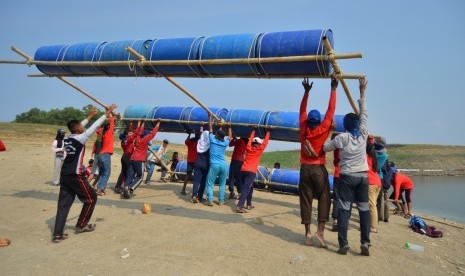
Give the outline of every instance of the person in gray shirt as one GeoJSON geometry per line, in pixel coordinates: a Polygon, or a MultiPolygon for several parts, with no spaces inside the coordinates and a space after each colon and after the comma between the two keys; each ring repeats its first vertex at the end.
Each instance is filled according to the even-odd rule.
{"type": "Polygon", "coordinates": [[[368,135],[368,126],[367,113],[365,105],[365,92],[367,81],[363,78],[359,80],[360,96],[359,102],[360,114],[349,113],[345,115],[343,122],[346,132],[336,136],[333,140],[325,142],[323,148],[326,152],[335,150],[337,147],[340,151],[340,177],[338,189],[338,230],[339,254],[346,255],[348,250],[350,249],[347,238],[347,232],[350,213],[350,207],[352,202],[356,202],[359,210],[361,239],[361,254],[369,257],[370,235],[370,216],[368,200],[368,179],[367,175],[368,167],[366,159],[366,146],[368,135]]]}

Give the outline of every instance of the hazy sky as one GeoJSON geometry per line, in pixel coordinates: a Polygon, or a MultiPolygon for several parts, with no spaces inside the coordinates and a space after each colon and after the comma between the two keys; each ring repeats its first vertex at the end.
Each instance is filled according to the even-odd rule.
{"type": "MultiPolygon", "coordinates": [[[[328,28],[332,29],[337,53],[363,52],[363,58],[339,61],[342,71],[349,73],[364,73],[368,76],[367,105],[371,132],[385,136],[390,143],[465,145],[465,90],[462,82],[465,70],[465,0],[443,1],[341,1],[237,1],[116,1],[50,1],[0,1],[0,59],[22,59],[9,49],[13,45],[33,56],[38,47],[45,45],[136,39],[171,38],[231,34],[271,32],[328,28]]],[[[194,93],[209,106],[267,110],[298,111],[303,90],[300,79],[196,79],[178,78],[179,82],[194,93]]],[[[35,107],[44,110],[72,106],[79,109],[93,102],[58,80],[46,78],[27,78],[28,73],[40,73],[34,66],[16,65],[0,65],[0,121],[13,121],[16,115],[35,107]]],[[[197,105],[164,79],[154,78],[71,78],[71,80],[104,102],[118,104],[120,113],[129,105],[178,106],[193,106],[197,105]]],[[[309,107],[326,110],[330,87],[330,80],[314,80],[314,86],[310,96],[309,107]]],[[[352,111],[341,86],[338,90],[337,115],[352,111]]],[[[274,143],[272,149],[297,148],[296,143],[274,143]]],[[[358,81],[348,80],[354,98],[358,99],[358,81]]],[[[157,138],[169,137],[182,142],[184,135],[160,134],[157,138]]]]}

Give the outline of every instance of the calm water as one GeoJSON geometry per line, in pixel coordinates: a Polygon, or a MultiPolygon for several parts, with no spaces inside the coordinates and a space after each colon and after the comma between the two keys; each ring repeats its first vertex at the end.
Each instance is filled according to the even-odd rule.
{"type": "Polygon", "coordinates": [[[413,203],[413,213],[417,212],[438,217],[456,221],[465,222],[465,176],[456,177],[450,176],[416,176],[411,178],[414,182],[413,203]]]}

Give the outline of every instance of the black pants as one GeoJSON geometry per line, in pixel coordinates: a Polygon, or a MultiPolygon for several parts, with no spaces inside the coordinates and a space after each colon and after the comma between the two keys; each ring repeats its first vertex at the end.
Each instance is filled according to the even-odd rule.
{"type": "Polygon", "coordinates": [[[122,184],[123,184],[125,179],[127,176],[127,172],[130,165],[130,154],[124,153],[121,158],[121,165],[122,165],[120,174],[116,183],[115,188],[121,188],[122,184]]]}
{"type": "Polygon", "coordinates": [[[362,173],[354,175],[345,175],[341,174],[338,185],[338,213],[337,217],[338,221],[338,238],[339,246],[342,247],[348,245],[347,234],[348,225],[351,209],[352,202],[356,202],[359,210],[361,241],[360,239],[361,244],[370,243],[370,216],[368,200],[368,179],[366,175],[362,176],[362,173]]]}
{"type": "Polygon", "coordinates": [[[63,235],[64,229],[69,212],[70,209],[77,195],[80,201],[84,203],[76,225],[76,227],[82,228],[87,225],[91,218],[97,201],[97,195],[93,188],[89,184],[85,176],[83,175],[67,175],[61,176],[60,183],[61,183],[58,200],[56,217],[54,231],[53,235],[56,236],[63,235]]]}

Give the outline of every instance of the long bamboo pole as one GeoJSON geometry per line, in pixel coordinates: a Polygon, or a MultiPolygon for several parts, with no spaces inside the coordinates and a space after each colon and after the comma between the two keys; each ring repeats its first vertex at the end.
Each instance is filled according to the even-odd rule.
{"type": "MultiPolygon", "coordinates": [[[[152,121],[154,122],[160,120],[161,122],[170,123],[188,124],[199,125],[207,125],[208,123],[209,122],[199,121],[188,121],[184,120],[164,119],[153,119],[131,118],[124,118],[124,117],[119,120],[124,121],[137,121],[139,120],[152,121]]],[[[286,127],[276,126],[272,126],[264,125],[263,128],[267,128],[279,130],[285,130],[299,132],[299,128],[286,127]]],[[[232,127],[237,126],[248,127],[252,127],[257,126],[257,124],[253,124],[239,123],[228,122],[232,127]]]]}
{"type": "MultiPolygon", "coordinates": [[[[331,78],[331,75],[285,75],[276,75],[270,76],[250,74],[248,75],[206,75],[201,78],[250,78],[267,79],[274,78],[278,79],[301,78],[310,78],[314,79],[331,78]]],[[[70,75],[66,77],[70,77],[105,77],[116,78],[123,77],[135,77],[135,74],[119,75],[109,75],[102,73],[97,75],[70,75]]],[[[339,79],[360,79],[366,76],[363,74],[338,74],[339,79]]],[[[54,77],[53,75],[39,74],[28,74],[27,77],[54,77]]],[[[151,75],[137,75],[138,78],[145,77],[164,77],[155,73],[151,75]]],[[[192,78],[192,75],[178,75],[175,77],[183,77],[192,78]]]]}
{"type": "MultiPolygon", "coordinates": [[[[208,114],[211,114],[216,121],[220,121],[220,118],[215,114],[205,105],[196,97],[185,88],[178,83],[172,78],[167,76],[162,76],[167,80],[184,93],[193,100],[205,110],[206,110],[208,114]]],[[[137,57],[139,61],[146,61],[145,57],[132,48],[128,46],[127,45],[126,50],[137,57]]]]}
{"type": "MultiPolygon", "coordinates": [[[[362,53],[346,53],[344,54],[333,54],[332,56],[324,55],[313,55],[295,56],[279,57],[257,58],[208,59],[196,60],[144,60],[136,61],[136,65],[141,66],[184,66],[207,65],[217,65],[240,64],[254,64],[277,63],[295,62],[316,61],[329,61],[333,59],[347,59],[362,58],[362,53]]],[[[45,61],[35,60],[31,58],[28,62],[18,61],[0,60],[0,63],[11,63],[48,66],[86,66],[101,67],[122,66],[133,65],[133,61],[124,60],[118,61],[45,61]]],[[[17,47],[11,46],[12,49],[17,47]]]]}
{"type": "MultiPolygon", "coordinates": [[[[327,53],[330,58],[329,60],[331,63],[336,75],[338,75],[342,74],[342,72],[337,62],[334,58],[335,54],[334,51],[331,46],[328,39],[324,36],[323,41],[323,42],[325,49],[327,53]]],[[[353,109],[356,114],[360,114],[356,104],[355,103],[348,87],[343,78],[341,78],[340,81],[341,84],[349,101],[349,102],[353,109]]]]}
{"type": "MultiPolygon", "coordinates": [[[[61,76],[56,76],[56,78],[57,78],[75,89],[98,104],[103,107],[103,108],[108,109],[108,106],[92,95],[88,92],[61,76]]],[[[25,58],[26,58],[26,62],[27,62],[33,58],[17,48],[13,46],[12,45],[12,50],[25,58]]],[[[112,113],[115,115],[117,115],[117,113],[112,113]]]]}

